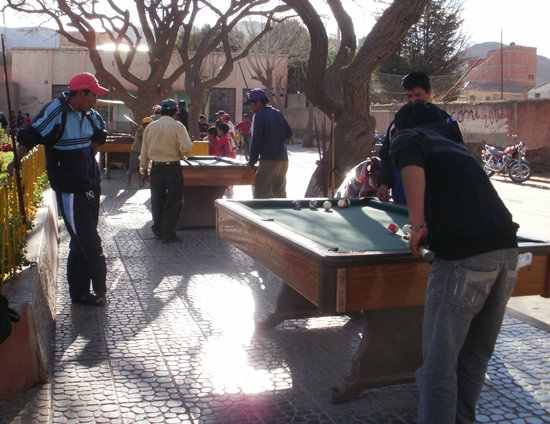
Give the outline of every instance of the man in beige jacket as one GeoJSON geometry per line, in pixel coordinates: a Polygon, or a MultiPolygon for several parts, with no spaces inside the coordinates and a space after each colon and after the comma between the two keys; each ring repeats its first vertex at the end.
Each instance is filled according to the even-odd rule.
{"type": "Polygon", "coordinates": [[[147,126],[144,131],[140,158],[141,178],[142,184],[150,179],[152,217],[153,221],[152,230],[157,239],[161,240],[165,243],[171,243],[179,241],[176,232],[179,208],[183,193],[183,178],[180,160],[191,151],[192,144],[187,131],[182,123],[175,120],[174,116],[178,111],[176,102],[171,99],[165,99],[161,105],[161,117],[147,126]],[[150,161],[152,163],[150,177],[148,169],[150,161]]]}

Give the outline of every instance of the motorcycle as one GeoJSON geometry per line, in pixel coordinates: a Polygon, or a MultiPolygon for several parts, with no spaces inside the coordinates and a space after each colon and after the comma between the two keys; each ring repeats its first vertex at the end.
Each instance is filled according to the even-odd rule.
{"type": "Polygon", "coordinates": [[[518,141],[518,135],[508,135],[515,140],[515,144],[508,147],[503,151],[489,145],[485,145],[485,149],[482,152],[482,159],[484,170],[489,177],[493,176],[495,173],[508,174],[512,181],[517,183],[521,183],[529,179],[532,173],[532,169],[530,163],[524,158],[526,149],[527,149],[523,142],[518,141]]]}

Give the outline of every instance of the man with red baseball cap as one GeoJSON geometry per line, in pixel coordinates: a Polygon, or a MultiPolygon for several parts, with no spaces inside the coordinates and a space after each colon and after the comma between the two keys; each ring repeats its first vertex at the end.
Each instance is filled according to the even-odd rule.
{"type": "Polygon", "coordinates": [[[80,90],[89,90],[97,96],[101,96],[106,94],[109,90],[105,88],[100,86],[98,81],[95,76],[89,73],[83,72],[72,77],[69,83],[69,88],[71,91],[80,90]]]}
{"type": "MultiPolygon", "coordinates": [[[[95,156],[100,146],[105,142],[107,133],[103,119],[93,108],[98,96],[106,94],[108,90],[100,86],[96,78],[90,73],[80,73],[71,78],[68,92],[64,92],[56,99],[46,104],[35,118],[31,125],[21,128],[18,133],[18,143],[17,158],[21,158],[30,150],[40,143],[46,146],[46,166],[50,183],[57,196],[57,201],[70,237],[69,254],[67,262],[67,277],[72,303],[90,306],[102,306],[105,302],[107,269],[100,236],[97,231],[100,195],[100,173],[95,156]],[[90,292],[90,282],[93,288],[94,294],[90,292]]],[[[8,172],[13,173],[13,163],[8,166],[8,172]]]]}

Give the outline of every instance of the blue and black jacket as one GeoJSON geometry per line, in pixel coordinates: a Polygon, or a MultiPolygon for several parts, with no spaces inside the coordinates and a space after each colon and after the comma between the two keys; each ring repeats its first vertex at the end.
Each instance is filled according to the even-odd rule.
{"type": "Polygon", "coordinates": [[[101,145],[105,142],[107,133],[102,117],[93,109],[85,113],[74,111],[68,103],[68,93],[64,92],[55,100],[45,105],[37,115],[30,126],[22,128],[18,134],[18,142],[29,150],[40,144],[46,145],[46,164],[48,175],[52,188],[57,192],[72,193],[82,191],[87,191],[100,185],[100,172],[94,156],[92,142],[101,145]]]}

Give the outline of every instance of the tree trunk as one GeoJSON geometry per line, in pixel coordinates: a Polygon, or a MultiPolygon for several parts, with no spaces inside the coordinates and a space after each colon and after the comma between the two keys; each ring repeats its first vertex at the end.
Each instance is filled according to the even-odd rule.
{"type": "MultiPolygon", "coordinates": [[[[344,115],[335,127],[334,131],[335,149],[335,160],[334,167],[337,171],[335,174],[335,190],[332,194],[332,176],[330,172],[328,178],[329,196],[335,196],[336,192],[346,177],[349,170],[368,157],[371,150],[374,139],[375,119],[371,117],[361,120],[351,118],[344,115]]],[[[317,167],[308,185],[306,192],[305,197],[323,197],[322,171],[321,167],[317,167]]],[[[322,160],[322,164],[332,168],[332,146],[329,141],[327,151],[322,160]]]]}
{"type": "MultiPolygon", "coordinates": [[[[328,116],[334,113],[337,123],[334,136],[335,148],[335,190],[343,181],[348,171],[367,157],[370,153],[373,143],[375,124],[374,118],[370,114],[369,89],[369,80],[375,69],[392,54],[413,24],[417,22],[429,0],[394,0],[381,16],[367,37],[364,44],[349,64],[346,46],[352,54],[354,35],[351,21],[336,0],[329,1],[336,19],[341,28],[346,40],[339,52],[339,63],[343,66],[338,72],[333,68],[326,70],[326,63],[328,47],[326,32],[322,22],[309,0],[283,0],[298,13],[307,27],[311,38],[311,51],[308,66],[308,81],[306,91],[309,100],[328,116]],[[334,83],[328,91],[326,81],[338,77],[341,81],[341,97],[334,83]]],[[[322,186],[321,169],[317,168],[308,186],[306,196],[322,196],[322,186]]],[[[330,152],[323,160],[324,165],[331,166],[330,152]]],[[[328,152],[333,148],[329,146],[328,152]]]]}
{"type": "Polygon", "coordinates": [[[200,140],[200,134],[198,126],[199,116],[201,112],[202,107],[201,98],[203,96],[195,94],[189,93],[190,97],[190,103],[188,120],[189,126],[189,130],[188,130],[190,137],[194,137],[194,140],[200,140]]]}
{"type": "Polygon", "coordinates": [[[133,119],[137,124],[142,125],[142,120],[146,117],[151,116],[153,106],[157,104],[156,100],[150,99],[152,100],[147,100],[135,102],[134,106],[132,110],[133,115],[133,119]]]}
{"type": "Polygon", "coordinates": [[[313,147],[313,105],[310,101],[309,103],[308,110],[308,121],[305,134],[304,133],[303,143],[303,147],[313,147]]]}

